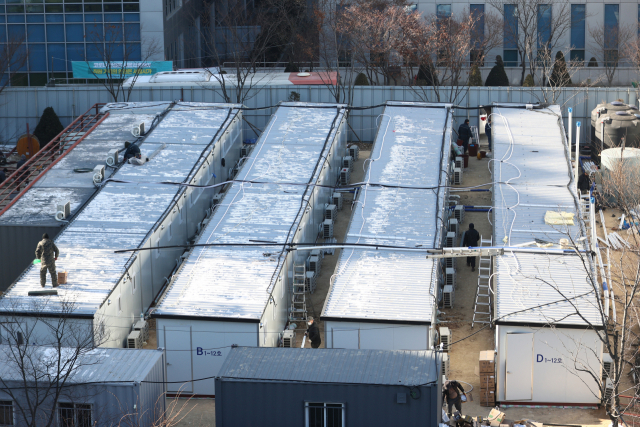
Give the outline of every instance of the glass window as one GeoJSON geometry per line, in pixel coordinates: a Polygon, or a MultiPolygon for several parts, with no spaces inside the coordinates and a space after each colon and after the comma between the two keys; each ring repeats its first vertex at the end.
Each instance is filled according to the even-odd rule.
{"type": "Polygon", "coordinates": [[[126,43],[125,48],[126,48],[126,52],[127,60],[130,61],[141,61],[141,47],[140,43],[126,43]]]}
{"type": "Polygon", "coordinates": [[[85,4],[84,7],[85,12],[101,12],[102,10],[102,5],[100,4],[85,4]]]}
{"type": "Polygon", "coordinates": [[[0,25],[0,43],[4,43],[7,41],[6,26],[7,25],[1,24],[0,25]]]}
{"type": "Polygon", "coordinates": [[[127,12],[139,12],[139,4],[124,4],[124,11],[127,12]]]}
{"type": "Polygon", "coordinates": [[[125,24],[125,39],[128,41],[141,41],[140,32],[140,25],[138,24],[125,24]]]}
{"type": "Polygon", "coordinates": [[[25,0],[25,3],[28,4],[42,4],[43,2],[43,0],[25,0]]]}
{"type": "MultiPolygon", "coordinates": [[[[122,5],[120,4],[105,4],[104,7],[104,11],[107,12],[121,12],[122,10],[122,5]]],[[[105,21],[106,19],[106,14],[105,16],[105,21]]]]}
{"type": "Polygon", "coordinates": [[[135,13],[128,13],[124,14],[124,21],[127,22],[138,22],[140,19],[139,14],[135,13]]]}
{"type": "Polygon", "coordinates": [[[586,5],[582,4],[571,4],[571,45],[572,49],[585,49],[585,25],[586,9],[586,5]]]}
{"type": "Polygon", "coordinates": [[[604,20],[605,26],[605,35],[604,44],[605,49],[618,49],[618,38],[617,34],[619,30],[619,4],[605,4],[605,16],[604,20]]]}
{"type": "Polygon", "coordinates": [[[66,38],[67,42],[84,42],[84,29],[82,24],[66,24],[66,38]]]}
{"type": "Polygon", "coordinates": [[[46,50],[44,44],[29,44],[28,49],[29,71],[46,71],[46,50]]]}
{"type": "Polygon", "coordinates": [[[104,35],[106,43],[115,42],[119,42],[123,40],[123,29],[122,24],[116,24],[110,23],[112,24],[105,24],[104,29],[104,35]]]}
{"type": "Polygon", "coordinates": [[[26,13],[44,13],[44,6],[42,5],[26,5],[26,13]]]}
{"type": "Polygon", "coordinates": [[[85,22],[102,22],[103,18],[102,19],[102,14],[85,14],[85,22]]]}
{"type": "Polygon", "coordinates": [[[62,0],[45,0],[45,3],[62,3],[62,0]]]}
{"type": "Polygon", "coordinates": [[[63,22],[63,15],[61,14],[48,14],[44,16],[46,17],[46,22],[63,22]]]}
{"type": "Polygon", "coordinates": [[[61,4],[59,4],[54,5],[46,5],[45,9],[46,13],[62,13],[63,11],[63,5],[61,4]]]}
{"type": "MultiPolygon", "coordinates": [[[[15,52],[14,56],[11,60],[13,64],[23,63],[24,64],[15,70],[16,71],[22,71],[26,72],[27,70],[27,61],[23,61],[23,58],[27,58],[27,53],[26,44],[21,44],[23,45],[18,46],[15,52]]],[[[15,68],[13,65],[11,69],[15,68]]]]}
{"type": "MultiPolygon", "coordinates": [[[[0,5],[0,13],[5,14],[3,13],[7,13],[5,11],[5,7],[4,5],[0,5]]],[[[5,22],[5,17],[4,15],[0,17],[0,22],[5,22]]]]}
{"type": "Polygon", "coordinates": [[[305,427],[343,427],[345,422],[345,417],[344,404],[337,404],[318,402],[305,402],[305,427]]]}
{"type": "Polygon", "coordinates": [[[6,426],[14,425],[13,402],[9,400],[9,401],[4,400],[0,402],[0,425],[8,425],[6,426]]]}
{"type": "Polygon", "coordinates": [[[24,6],[22,5],[8,5],[7,8],[7,13],[24,13],[24,6]]]}
{"type": "Polygon", "coordinates": [[[72,69],[71,61],[85,61],[84,52],[84,44],[72,43],[66,43],[67,52],[68,70],[72,69]]]}
{"type": "MultiPolygon", "coordinates": [[[[83,15],[67,15],[65,16],[66,22],[83,22],[83,15]]],[[[77,6],[75,5],[68,5],[71,6],[77,6]]],[[[76,5],[79,6],[81,9],[81,5],[76,5]]]]}
{"type": "Polygon", "coordinates": [[[583,49],[577,50],[579,49],[572,49],[570,53],[570,61],[571,61],[577,64],[582,64],[583,66],[585,59],[585,50],[583,49]]]}
{"type": "Polygon", "coordinates": [[[123,61],[124,59],[124,45],[121,43],[107,43],[107,51],[106,51],[108,55],[112,61],[123,61]]]}
{"type": "Polygon", "coordinates": [[[23,23],[25,22],[25,18],[24,15],[9,15],[7,18],[7,22],[10,23],[23,23]]]}
{"type": "MultiPolygon", "coordinates": [[[[74,13],[82,12],[82,5],[80,4],[75,4],[71,5],[65,5],[65,12],[68,13],[74,13]]],[[[70,21],[68,15],[67,17],[67,21],[70,21]]],[[[80,15],[80,22],[82,21],[82,17],[80,15]]]]}
{"type": "Polygon", "coordinates": [[[58,425],[65,427],[92,427],[92,422],[91,405],[84,404],[62,403],[58,403],[58,425]]]}
{"type": "Polygon", "coordinates": [[[87,47],[86,58],[87,61],[98,61],[104,59],[102,54],[103,50],[103,45],[101,45],[94,43],[87,43],[87,47]]]}
{"type": "Polygon", "coordinates": [[[45,42],[45,30],[44,25],[40,24],[27,24],[27,39],[29,43],[36,42],[45,42]]]}
{"type": "Polygon", "coordinates": [[[82,0],[65,0],[64,3],[82,3],[82,0]]]}
{"type": "Polygon", "coordinates": [[[517,66],[518,54],[517,45],[518,47],[518,27],[517,6],[513,4],[505,4],[504,9],[503,45],[504,46],[503,59],[505,66],[510,67],[517,66]]]}
{"type": "Polygon", "coordinates": [[[49,71],[62,72],[66,71],[65,46],[64,44],[59,44],[47,43],[47,57],[49,60],[49,71]]]}
{"type": "Polygon", "coordinates": [[[451,17],[451,4],[438,4],[437,7],[437,15],[438,19],[448,18],[451,17]]]}
{"type": "MultiPolygon", "coordinates": [[[[104,21],[107,22],[122,22],[122,14],[118,13],[105,13],[104,17],[104,21]]],[[[105,5],[105,12],[107,7],[108,6],[114,6],[112,5],[105,5]]],[[[121,8],[121,4],[117,6],[121,8]]]]}
{"type": "Polygon", "coordinates": [[[10,41],[23,41],[25,38],[25,25],[19,25],[13,24],[15,25],[8,25],[8,36],[10,41]]]}
{"type": "Polygon", "coordinates": [[[470,14],[473,18],[473,27],[471,31],[471,41],[473,48],[470,53],[470,62],[477,63],[481,66],[484,65],[482,59],[483,56],[482,47],[484,40],[484,30],[485,32],[484,23],[485,20],[484,15],[484,4],[470,4],[470,14]]]}
{"type": "Polygon", "coordinates": [[[30,23],[39,23],[44,22],[44,15],[27,15],[26,18],[27,22],[30,23]]]}
{"type": "Polygon", "coordinates": [[[542,49],[547,48],[550,46],[552,14],[552,6],[548,4],[540,4],[537,8],[537,35],[538,39],[537,44],[538,49],[542,49]]]}
{"type": "Polygon", "coordinates": [[[64,26],[60,24],[48,24],[46,28],[47,40],[49,42],[65,42],[64,35],[64,26]]]}

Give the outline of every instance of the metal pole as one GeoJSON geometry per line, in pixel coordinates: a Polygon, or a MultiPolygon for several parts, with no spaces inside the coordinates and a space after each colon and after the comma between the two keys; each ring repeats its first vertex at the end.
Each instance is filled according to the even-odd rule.
{"type": "Polygon", "coordinates": [[[569,108],[568,111],[568,143],[570,147],[572,143],[572,112],[573,112],[572,108],[569,108]]]}
{"type": "Polygon", "coordinates": [[[578,190],[578,186],[577,181],[578,183],[579,165],[579,148],[580,134],[580,130],[581,122],[579,121],[577,122],[576,123],[576,133],[575,140],[576,138],[575,151],[575,178],[576,194],[578,194],[579,196],[578,190]]]}

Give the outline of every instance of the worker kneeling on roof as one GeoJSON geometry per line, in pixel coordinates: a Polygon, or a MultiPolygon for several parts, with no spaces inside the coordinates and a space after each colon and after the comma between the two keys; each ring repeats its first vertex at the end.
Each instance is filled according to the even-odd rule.
{"type": "Polygon", "coordinates": [[[45,288],[46,280],[47,269],[51,276],[53,288],[58,286],[56,267],[55,262],[59,255],[59,251],[57,247],[49,237],[47,233],[42,235],[42,239],[38,244],[35,252],[36,258],[41,259],[41,267],[40,274],[41,286],[45,288]]]}

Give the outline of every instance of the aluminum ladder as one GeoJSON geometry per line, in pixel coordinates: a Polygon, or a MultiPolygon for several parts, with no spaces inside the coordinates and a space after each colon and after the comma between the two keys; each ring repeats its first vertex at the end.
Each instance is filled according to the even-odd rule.
{"type": "Polygon", "coordinates": [[[289,321],[307,321],[307,311],[305,297],[306,268],[305,264],[294,264],[293,271],[293,287],[291,308],[289,314],[289,321]]]}
{"type": "MultiPolygon", "coordinates": [[[[492,273],[492,256],[480,256],[479,268],[478,269],[479,274],[474,307],[474,312],[472,324],[472,329],[476,323],[491,323],[492,313],[491,309],[492,305],[491,277],[492,273]]],[[[480,244],[481,247],[492,247],[492,238],[488,239],[483,239],[481,235],[480,244]]]]}

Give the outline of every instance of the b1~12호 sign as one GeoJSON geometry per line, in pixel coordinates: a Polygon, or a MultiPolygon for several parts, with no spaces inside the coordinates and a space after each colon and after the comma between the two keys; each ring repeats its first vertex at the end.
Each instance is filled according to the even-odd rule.
{"type": "Polygon", "coordinates": [[[159,72],[173,70],[173,65],[172,61],[138,61],[114,62],[72,61],[73,78],[88,79],[127,78],[137,75],[145,75],[150,76],[159,72]]]}

